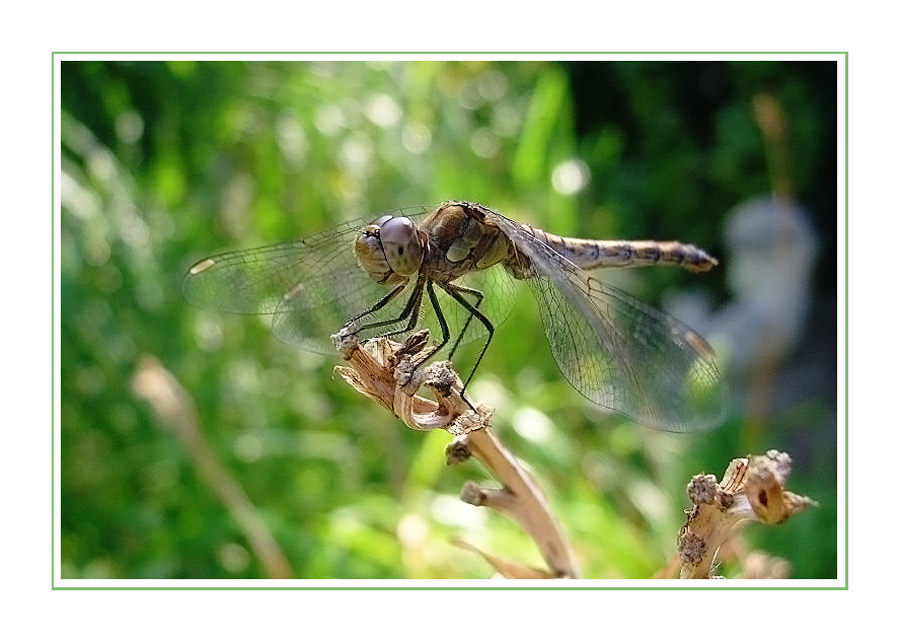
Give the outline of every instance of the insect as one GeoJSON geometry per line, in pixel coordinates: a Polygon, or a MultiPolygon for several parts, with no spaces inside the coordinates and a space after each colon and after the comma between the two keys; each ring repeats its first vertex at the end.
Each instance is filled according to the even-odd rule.
{"type": "Polygon", "coordinates": [[[588,240],[562,237],[513,221],[481,205],[464,201],[449,201],[433,208],[406,208],[384,213],[370,222],[354,221],[299,241],[216,255],[196,263],[185,278],[183,292],[193,304],[227,312],[273,315],[273,333],[287,343],[325,354],[334,352],[329,338],[339,330],[364,340],[379,336],[401,338],[423,327],[440,328],[436,351],[447,350],[451,358],[460,344],[480,338],[484,342],[469,380],[486,352],[497,326],[510,312],[515,281],[525,281],[534,293],[554,360],[569,383],[592,402],[652,427],[675,431],[689,431],[713,427],[723,415],[726,395],[711,346],[698,334],[674,318],[587,273],[600,268],[671,265],[702,273],[718,262],[696,246],[676,242],[588,240]]]}

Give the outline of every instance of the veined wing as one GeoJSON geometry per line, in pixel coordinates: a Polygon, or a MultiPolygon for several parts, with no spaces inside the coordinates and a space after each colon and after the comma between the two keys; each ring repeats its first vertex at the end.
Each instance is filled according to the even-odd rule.
{"type": "MultiPolygon", "coordinates": [[[[283,341],[323,354],[334,353],[329,337],[340,330],[350,318],[368,309],[390,291],[373,280],[358,265],[353,240],[374,217],[347,222],[302,240],[215,255],[196,264],[184,279],[183,292],[187,300],[198,307],[233,313],[273,315],[273,332],[283,341]]],[[[422,218],[427,208],[406,208],[386,213],[422,218]]],[[[393,305],[382,311],[387,315],[397,311],[393,305]]]]}
{"type": "Polygon", "coordinates": [[[712,350],[702,337],[674,318],[591,276],[538,239],[526,228],[493,212],[493,220],[530,262],[532,274],[527,280],[536,297],[551,350],[562,373],[577,390],[594,403],[623,414],[651,427],[682,432],[712,428],[721,420],[725,407],[725,389],[720,377],[712,350]]]}

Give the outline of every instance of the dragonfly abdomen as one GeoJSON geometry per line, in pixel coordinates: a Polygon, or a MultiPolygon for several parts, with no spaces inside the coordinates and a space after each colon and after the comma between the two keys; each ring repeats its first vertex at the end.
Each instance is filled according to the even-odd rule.
{"type": "Polygon", "coordinates": [[[582,239],[558,236],[539,229],[532,229],[534,235],[580,268],[587,270],[610,267],[642,267],[658,265],[680,266],[693,272],[705,272],[718,264],[717,260],[701,249],[691,244],[684,244],[677,241],[629,241],[617,240],[613,241],[582,239]]]}

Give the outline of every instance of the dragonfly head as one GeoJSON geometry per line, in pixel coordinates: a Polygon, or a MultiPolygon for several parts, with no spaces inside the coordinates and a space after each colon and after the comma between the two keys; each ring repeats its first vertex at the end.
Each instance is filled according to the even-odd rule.
{"type": "Polygon", "coordinates": [[[390,215],[384,215],[365,228],[357,238],[355,246],[357,257],[362,268],[375,280],[386,285],[399,285],[416,273],[422,264],[424,248],[424,241],[414,223],[408,217],[394,217],[390,215]]]}

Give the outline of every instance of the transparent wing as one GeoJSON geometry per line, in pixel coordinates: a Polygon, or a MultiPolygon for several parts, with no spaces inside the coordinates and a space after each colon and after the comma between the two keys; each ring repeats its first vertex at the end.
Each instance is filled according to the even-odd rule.
{"type": "Polygon", "coordinates": [[[530,286],[536,297],[552,353],[562,373],[577,390],[594,403],[626,415],[650,427],[682,432],[711,428],[721,420],[725,407],[725,388],[720,378],[712,349],[699,335],[672,317],[589,275],[539,240],[526,228],[495,213],[492,219],[531,263],[530,286]]]}
{"type": "MultiPolygon", "coordinates": [[[[215,255],[196,264],[184,279],[183,292],[187,300],[198,307],[233,313],[273,315],[273,332],[283,341],[323,354],[333,353],[330,336],[338,331],[354,316],[370,308],[390,291],[370,278],[358,264],[354,249],[354,241],[358,233],[373,220],[368,218],[348,222],[302,240],[215,255]]],[[[410,208],[389,213],[396,215],[421,216],[426,208],[410,208]]],[[[386,315],[396,311],[395,305],[382,310],[386,315]]]]}
{"type": "MultiPolygon", "coordinates": [[[[281,340],[321,354],[334,354],[330,337],[344,327],[350,319],[372,308],[391,292],[391,288],[378,284],[358,265],[353,243],[361,230],[379,215],[368,218],[348,222],[303,240],[215,255],[196,264],[184,279],[183,292],[187,300],[198,307],[233,313],[272,315],[273,332],[281,340]]],[[[496,324],[505,319],[512,305],[512,281],[503,269],[492,269],[486,272],[468,275],[456,284],[485,293],[480,306],[496,324]]],[[[390,334],[398,340],[405,338],[409,318],[399,319],[414,289],[414,280],[389,302],[360,321],[363,326],[390,322],[360,331],[359,340],[390,334]]],[[[437,287],[440,307],[450,330],[449,350],[465,328],[462,343],[485,337],[486,329],[475,321],[468,324],[468,312],[437,287]]],[[[440,325],[428,297],[425,293],[418,309],[411,312],[418,315],[411,332],[428,326],[436,340],[441,337],[440,325]]],[[[432,208],[417,207],[385,212],[397,216],[406,216],[419,223],[432,208]]],[[[467,298],[475,305],[478,297],[471,293],[467,298]]]]}

